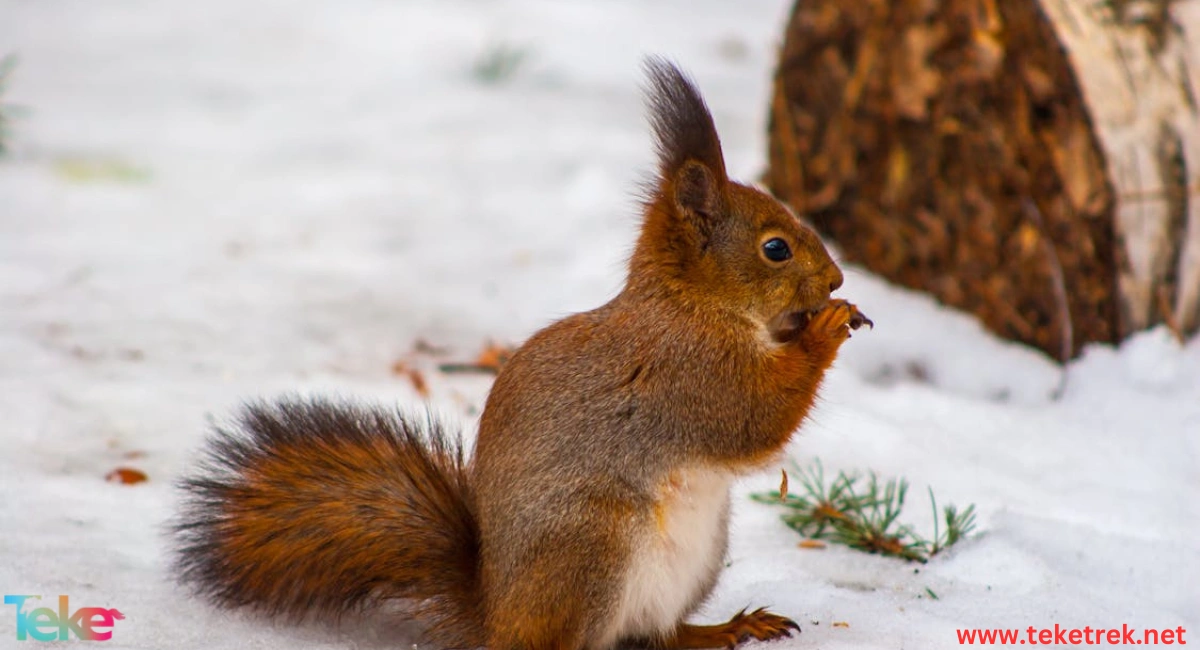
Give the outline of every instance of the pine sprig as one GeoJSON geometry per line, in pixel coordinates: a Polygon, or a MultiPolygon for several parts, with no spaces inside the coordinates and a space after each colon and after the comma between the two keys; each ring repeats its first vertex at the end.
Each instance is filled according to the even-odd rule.
{"type": "Polygon", "coordinates": [[[790,511],[781,517],[787,525],[808,538],[826,540],[871,553],[876,553],[922,563],[967,536],[976,527],[974,505],[968,507],[960,513],[954,505],[945,506],[940,517],[932,489],[928,492],[934,515],[934,533],[932,539],[923,538],[909,525],[898,523],[910,484],[904,479],[890,479],[882,482],[873,471],[864,480],[860,475],[841,472],[831,481],[827,482],[822,464],[817,461],[806,469],[794,466],[794,472],[799,480],[800,494],[771,492],[753,494],[751,498],[762,503],[783,506],[790,511]]]}

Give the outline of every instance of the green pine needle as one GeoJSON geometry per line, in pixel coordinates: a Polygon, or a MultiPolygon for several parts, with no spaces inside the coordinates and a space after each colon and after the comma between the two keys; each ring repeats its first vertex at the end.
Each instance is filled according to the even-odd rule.
{"type": "Polygon", "coordinates": [[[872,471],[864,481],[860,475],[841,472],[831,481],[827,482],[821,462],[817,461],[805,469],[793,466],[800,488],[800,494],[771,492],[753,494],[751,498],[762,503],[782,506],[789,511],[781,517],[787,525],[808,538],[826,540],[871,553],[876,553],[922,563],[964,538],[976,527],[974,504],[959,512],[954,505],[946,505],[940,516],[931,488],[929,494],[934,516],[934,534],[932,539],[922,538],[910,525],[898,523],[910,485],[903,479],[882,480],[872,471]]]}

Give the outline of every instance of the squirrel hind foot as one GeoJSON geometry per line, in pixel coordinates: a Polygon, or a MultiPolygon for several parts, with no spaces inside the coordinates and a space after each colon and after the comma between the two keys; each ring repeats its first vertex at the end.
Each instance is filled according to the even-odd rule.
{"type": "Polygon", "coordinates": [[[800,626],[790,619],[769,612],[763,607],[748,614],[743,610],[724,623],[715,625],[697,625],[681,624],[672,637],[656,644],[656,650],[699,650],[713,648],[733,648],[741,643],[751,640],[765,641],[791,637],[793,632],[800,633],[800,626]]]}

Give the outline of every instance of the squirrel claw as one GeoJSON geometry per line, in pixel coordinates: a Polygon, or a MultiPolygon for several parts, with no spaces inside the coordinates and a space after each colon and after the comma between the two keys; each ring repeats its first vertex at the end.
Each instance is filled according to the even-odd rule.
{"type": "Polygon", "coordinates": [[[793,633],[801,631],[799,625],[790,619],[769,612],[764,607],[749,613],[743,610],[735,615],[726,623],[715,625],[701,626],[684,624],[680,626],[674,637],[661,646],[659,650],[690,650],[700,648],[724,648],[731,649],[751,640],[765,641],[791,637],[793,633]]]}
{"type": "Polygon", "coordinates": [[[857,330],[865,325],[869,327],[873,330],[874,324],[872,320],[856,308],[854,306],[854,311],[848,323],[849,327],[853,330],[857,330]]]}

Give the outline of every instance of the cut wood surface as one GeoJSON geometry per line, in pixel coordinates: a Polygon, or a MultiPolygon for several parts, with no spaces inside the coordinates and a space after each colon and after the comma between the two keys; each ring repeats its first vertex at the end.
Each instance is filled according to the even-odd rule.
{"type": "Polygon", "coordinates": [[[1091,2],[1067,0],[908,0],[843,3],[832,0],[798,0],[788,23],[771,105],[769,187],[838,244],[843,257],[905,286],[926,290],[945,303],[972,312],[997,334],[1038,347],[1059,361],[1074,357],[1089,342],[1116,343],[1132,332],[1164,321],[1180,335],[1200,327],[1200,209],[1194,184],[1200,164],[1200,120],[1195,103],[1196,71],[1188,46],[1200,26],[1180,24],[1174,17],[1175,2],[1091,2]]]}

